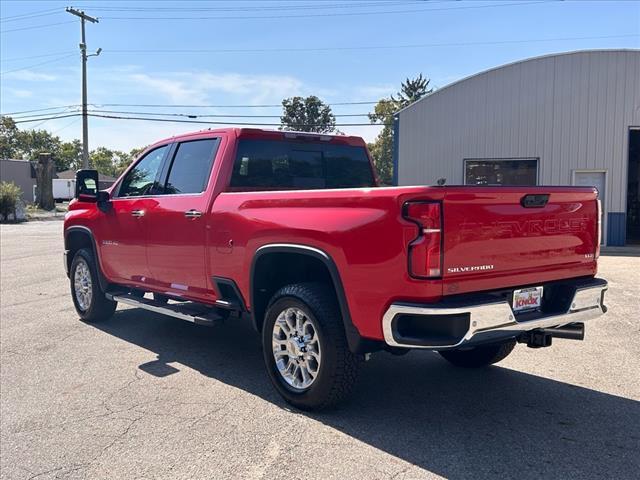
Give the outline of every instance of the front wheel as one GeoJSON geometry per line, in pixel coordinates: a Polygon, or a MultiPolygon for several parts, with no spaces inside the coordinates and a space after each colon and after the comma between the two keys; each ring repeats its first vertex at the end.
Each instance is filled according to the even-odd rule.
{"type": "Polygon", "coordinates": [[[304,410],[317,410],[334,406],[348,397],[356,382],[363,356],[354,354],[349,350],[340,313],[333,292],[321,284],[303,283],[284,286],[272,297],[266,313],[262,334],[264,359],[270,379],[280,395],[290,404],[304,410]]]}
{"type": "Polygon", "coordinates": [[[512,351],[516,344],[516,340],[512,339],[504,343],[480,346],[462,350],[455,350],[439,351],[440,355],[455,366],[467,368],[476,368],[488,366],[496,363],[507,357],[512,351]]]}
{"type": "Polygon", "coordinates": [[[105,320],[112,316],[118,303],[107,299],[99,284],[97,268],[94,256],[92,251],[88,249],[81,249],[76,252],[71,265],[70,278],[71,293],[75,308],[78,314],[83,321],[90,322],[95,322],[105,320]]]}

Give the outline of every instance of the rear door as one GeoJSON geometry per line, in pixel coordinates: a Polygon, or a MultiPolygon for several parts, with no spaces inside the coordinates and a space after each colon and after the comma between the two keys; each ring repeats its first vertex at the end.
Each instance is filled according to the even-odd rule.
{"type": "Polygon", "coordinates": [[[593,188],[563,187],[449,187],[444,200],[444,255],[443,266],[444,294],[448,294],[487,290],[520,285],[526,285],[566,278],[593,275],[596,269],[595,257],[597,230],[597,212],[596,193],[593,188]],[[535,201],[526,202],[527,198],[535,201]]]}
{"type": "Polygon", "coordinates": [[[208,211],[209,197],[207,188],[211,174],[213,164],[220,142],[220,138],[206,138],[177,143],[168,160],[162,176],[162,194],[156,198],[156,202],[146,219],[148,231],[147,255],[150,273],[150,282],[174,295],[181,295],[192,298],[203,298],[209,291],[210,283],[206,277],[206,254],[207,232],[210,228],[208,211]]]}

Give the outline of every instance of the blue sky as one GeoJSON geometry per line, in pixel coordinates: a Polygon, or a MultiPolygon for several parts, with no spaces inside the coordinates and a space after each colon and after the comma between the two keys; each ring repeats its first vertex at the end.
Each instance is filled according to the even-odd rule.
{"type": "MultiPolygon", "coordinates": [[[[100,18],[100,23],[87,25],[88,50],[103,49],[102,55],[89,59],[89,103],[233,105],[279,104],[285,96],[316,94],[328,103],[376,100],[397,91],[401,80],[422,73],[438,88],[466,76],[513,61],[549,53],[594,48],[640,48],[640,2],[630,1],[506,1],[335,0],[315,1],[303,0],[184,2],[113,2],[83,0],[77,7],[100,18]],[[246,50],[241,52],[223,52],[219,50],[246,50]]],[[[80,103],[79,21],[64,11],[68,1],[0,1],[1,112],[5,113],[80,103]]],[[[200,129],[205,126],[90,118],[90,148],[101,146],[127,150],[176,133],[200,129]]],[[[95,107],[103,110],[255,115],[279,115],[280,108],[185,108],[95,107]]],[[[81,138],[81,122],[78,117],[53,120],[21,124],[21,128],[47,128],[64,139],[81,138]]],[[[379,130],[374,126],[339,127],[343,131],[372,140],[379,130]]],[[[369,113],[371,105],[334,106],[336,115],[369,113]]],[[[366,117],[338,117],[338,123],[367,123],[366,117]]],[[[277,117],[261,121],[278,123],[277,117]]]]}

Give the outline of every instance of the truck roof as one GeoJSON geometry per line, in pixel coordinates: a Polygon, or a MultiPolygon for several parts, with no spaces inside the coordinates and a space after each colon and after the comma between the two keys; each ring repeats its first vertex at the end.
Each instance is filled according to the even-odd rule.
{"type": "Polygon", "coordinates": [[[151,147],[163,143],[190,140],[223,134],[228,135],[234,135],[238,138],[249,138],[269,140],[291,140],[300,139],[325,141],[339,144],[355,146],[365,146],[366,144],[362,138],[357,136],[352,136],[310,132],[286,131],[268,129],[252,128],[229,127],[217,129],[205,129],[193,132],[173,136],[155,142],[151,147]]]}

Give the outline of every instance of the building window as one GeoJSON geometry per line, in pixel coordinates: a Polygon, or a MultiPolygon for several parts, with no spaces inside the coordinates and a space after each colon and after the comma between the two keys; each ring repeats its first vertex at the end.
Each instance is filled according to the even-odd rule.
{"type": "Polygon", "coordinates": [[[537,185],[538,172],[538,159],[534,158],[524,158],[520,159],[512,158],[507,158],[503,159],[464,159],[465,171],[465,176],[464,180],[466,185],[493,185],[516,186],[533,186],[537,185]]]}

